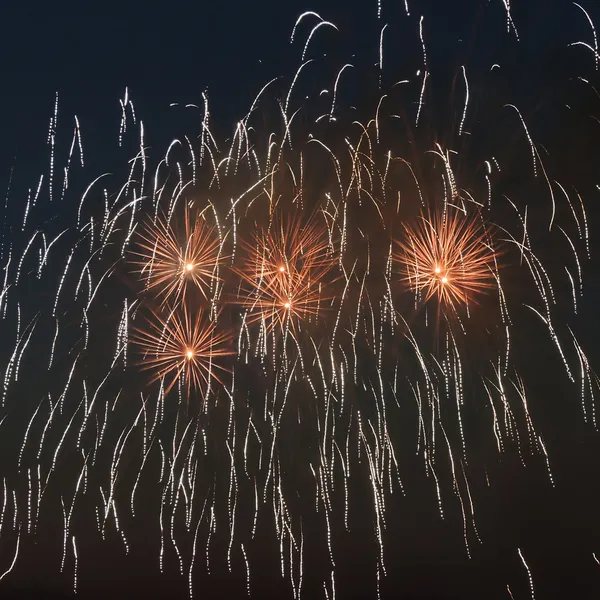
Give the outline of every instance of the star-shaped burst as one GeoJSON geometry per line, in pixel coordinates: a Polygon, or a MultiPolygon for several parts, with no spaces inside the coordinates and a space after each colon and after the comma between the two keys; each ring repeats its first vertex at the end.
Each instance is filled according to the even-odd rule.
{"type": "Polygon", "coordinates": [[[453,310],[472,301],[495,285],[495,274],[497,253],[491,244],[491,238],[481,221],[458,212],[446,212],[430,216],[422,216],[414,227],[404,225],[405,238],[398,241],[395,256],[404,279],[417,294],[424,297],[425,303],[433,297],[437,297],[441,305],[453,310]]]}
{"type": "Polygon", "coordinates": [[[154,291],[161,300],[161,307],[168,302],[173,305],[179,303],[186,293],[191,283],[207,300],[217,278],[221,245],[215,228],[208,225],[202,216],[193,219],[190,208],[186,207],[182,227],[175,227],[168,219],[161,218],[146,223],[138,236],[135,264],[139,265],[139,271],[146,280],[147,289],[154,291]]]}
{"type": "Polygon", "coordinates": [[[290,326],[296,328],[300,323],[317,316],[324,302],[331,299],[328,289],[334,264],[326,228],[313,220],[305,223],[293,218],[274,220],[269,228],[256,232],[252,243],[243,243],[245,257],[241,267],[235,270],[242,281],[236,301],[244,305],[248,312],[248,321],[262,321],[270,329],[277,325],[283,328],[290,326]]]}
{"type": "Polygon", "coordinates": [[[143,370],[151,370],[155,373],[152,381],[164,380],[167,393],[182,376],[188,396],[192,389],[204,394],[211,381],[222,383],[221,376],[227,369],[219,362],[222,358],[233,353],[228,347],[229,335],[218,330],[215,321],[209,319],[207,314],[201,309],[193,314],[183,304],[169,313],[166,319],[154,313],[147,323],[147,327],[137,329],[134,339],[142,355],[141,365],[143,370]]]}

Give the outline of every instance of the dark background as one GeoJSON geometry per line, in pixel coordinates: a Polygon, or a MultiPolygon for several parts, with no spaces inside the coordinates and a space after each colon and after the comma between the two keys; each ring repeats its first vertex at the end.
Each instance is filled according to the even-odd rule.
{"type": "MultiPolygon", "coordinates": [[[[526,103],[536,96],[560,94],[570,72],[594,73],[593,55],[580,50],[577,55],[565,49],[570,41],[593,39],[584,15],[566,1],[512,0],[512,15],[522,40],[517,48],[506,33],[502,0],[474,1],[409,0],[410,17],[405,17],[402,0],[383,0],[382,21],[377,21],[377,1],[229,1],[148,3],[134,2],[6,2],[0,9],[0,134],[0,185],[6,185],[12,165],[33,186],[39,175],[39,148],[43,148],[56,90],[60,97],[59,127],[72,128],[71,114],[79,116],[89,179],[111,168],[121,112],[118,101],[127,86],[158,156],[177,128],[200,120],[169,107],[170,103],[201,103],[201,92],[208,90],[215,127],[228,132],[230,123],[240,119],[263,83],[280,74],[290,76],[299,62],[305,33],[290,47],[289,35],[299,13],[312,9],[337,25],[340,31],[326,31],[313,47],[373,64],[378,60],[379,30],[386,21],[403,23],[413,42],[405,44],[394,36],[385,43],[399,80],[421,66],[421,50],[417,42],[418,15],[426,13],[426,40],[432,69],[454,74],[461,63],[476,71],[489,67],[488,57],[504,51],[506,69],[526,103]]],[[[448,505],[445,522],[437,519],[431,482],[419,482],[395,506],[388,505],[387,560],[388,577],[381,584],[383,598],[508,598],[507,583],[516,600],[530,598],[527,575],[516,551],[521,548],[532,572],[536,598],[600,598],[600,568],[591,555],[600,556],[598,512],[600,459],[597,435],[582,428],[561,427],[561,388],[541,385],[551,414],[549,450],[556,488],[550,486],[542,457],[531,460],[527,469],[513,456],[494,466],[489,489],[482,478],[472,484],[478,488],[477,519],[483,544],[472,544],[473,560],[466,559],[460,532],[462,526],[459,506],[448,505]]],[[[145,548],[143,528],[129,535],[138,540],[126,558],[117,539],[101,542],[91,523],[89,537],[79,536],[79,587],[81,598],[184,598],[187,585],[172,563],[160,576],[156,548],[145,548]]],[[[369,522],[361,522],[361,502],[368,508],[369,496],[357,489],[353,534],[334,541],[337,548],[337,597],[375,598],[375,550],[369,522]]],[[[0,584],[0,597],[68,597],[70,574],[60,575],[53,545],[40,540],[37,550],[20,555],[15,571],[0,584]]],[[[251,585],[255,599],[291,596],[278,571],[278,549],[266,531],[263,543],[256,546],[251,585]]],[[[200,573],[194,587],[203,598],[244,597],[244,564],[237,564],[231,577],[222,564],[210,578],[200,573]]],[[[598,263],[586,265],[587,292],[579,316],[586,323],[589,358],[600,357],[597,346],[598,263]]],[[[565,172],[592,187],[590,162],[598,157],[597,146],[588,138],[574,151],[565,150],[565,172]]],[[[573,141],[563,122],[543,121],[538,130],[573,141]]],[[[586,96],[576,110],[600,116],[600,106],[586,96]]],[[[0,542],[1,565],[12,559],[13,545],[0,542]]],[[[594,19],[600,19],[598,2],[582,2],[594,19]]],[[[306,584],[305,598],[321,593],[318,581],[306,584]]],[[[590,221],[595,224],[594,197],[589,198],[590,221]]],[[[310,560],[306,561],[306,580],[310,582],[310,560]]],[[[317,564],[321,557],[317,551],[311,559],[317,564]]],[[[592,254],[596,241],[592,226],[592,254]]],[[[61,537],[60,522],[54,535],[61,537]]]]}

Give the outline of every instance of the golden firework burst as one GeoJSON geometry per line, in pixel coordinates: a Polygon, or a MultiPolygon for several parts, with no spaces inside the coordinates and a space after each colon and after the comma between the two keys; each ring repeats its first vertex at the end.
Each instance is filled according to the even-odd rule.
{"type": "Polygon", "coordinates": [[[494,287],[497,252],[492,247],[489,233],[477,218],[469,217],[457,212],[447,212],[430,216],[422,216],[414,227],[405,226],[405,239],[397,242],[398,250],[395,255],[404,279],[417,294],[423,295],[425,303],[433,297],[437,297],[441,305],[455,310],[459,305],[476,300],[477,296],[494,287]]]}
{"type": "Polygon", "coordinates": [[[208,225],[202,216],[193,219],[190,208],[186,207],[182,226],[179,229],[163,218],[147,222],[138,236],[135,264],[139,266],[139,271],[146,280],[147,289],[154,291],[161,300],[161,307],[167,303],[176,304],[185,296],[189,284],[193,284],[207,300],[217,277],[220,255],[220,243],[215,228],[208,225]]]}
{"type": "Polygon", "coordinates": [[[193,389],[203,394],[211,381],[222,383],[221,376],[227,369],[220,363],[220,359],[234,353],[227,346],[231,336],[218,330],[215,321],[209,319],[203,309],[193,314],[183,305],[169,312],[166,320],[154,312],[147,322],[147,328],[138,328],[133,339],[143,357],[141,361],[142,370],[150,370],[155,373],[151,381],[164,380],[167,393],[182,376],[188,396],[193,389]]]}
{"type": "Polygon", "coordinates": [[[331,296],[327,291],[334,264],[326,229],[313,219],[304,224],[297,218],[280,218],[274,220],[269,229],[256,232],[252,243],[241,242],[246,255],[241,267],[235,269],[242,282],[236,301],[246,306],[249,322],[262,321],[270,328],[278,325],[283,328],[290,324],[294,328],[301,322],[317,316],[323,305],[331,296]]]}

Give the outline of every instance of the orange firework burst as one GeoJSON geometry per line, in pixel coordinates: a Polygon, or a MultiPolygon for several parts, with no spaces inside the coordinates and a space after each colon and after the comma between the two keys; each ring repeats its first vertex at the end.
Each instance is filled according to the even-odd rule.
{"type": "Polygon", "coordinates": [[[415,227],[405,226],[406,239],[398,243],[399,249],[395,259],[400,263],[402,273],[411,288],[418,294],[424,293],[426,302],[435,295],[441,304],[456,310],[457,304],[464,304],[494,286],[495,261],[497,254],[491,245],[488,234],[478,220],[456,213],[446,213],[427,218],[423,215],[415,227]]]}
{"type": "Polygon", "coordinates": [[[220,376],[226,369],[218,363],[219,359],[233,353],[226,345],[231,336],[218,331],[215,322],[208,319],[202,310],[192,316],[184,306],[170,312],[168,318],[164,320],[156,314],[148,322],[148,330],[138,329],[134,338],[143,356],[142,369],[155,371],[152,381],[164,379],[167,393],[182,375],[188,395],[192,389],[202,392],[209,384],[210,380],[222,383],[220,376]]]}
{"type": "Polygon", "coordinates": [[[299,219],[276,219],[269,229],[255,234],[253,244],[242,242],[247,255],[242,268],[234,270],[243,279],[238,299],[247,309],[249,322],[263,321],[269,329],[278,324],[283,330],[288,324],[295,328],[298,322],[317,316],[324,302],[331,299],[326,290],[326,276],[332,272],[334,264],[326,229],[320,226],[313,220],[303,226],[299,219]]]}
{"type": "Polygon", "coordinates": [[[217,270],[219,262],[220,244],[214,228],[206,224],[202,216],[196,219],[191,219],[190,210],[186,207],[183,226],[179,232],[166,219],[159,219],[155,222],[148,222],[139,236],[138,244],[139,249],[135,254],[140,258],[134,262],[140,266],[139,272],[147,279],[147,289],[155,290],[162,299],[161,307],[168,301],[177,304],[185,294],[188,284],[193,283],[207,300],[209,292],[217,277],[217,270]]]}

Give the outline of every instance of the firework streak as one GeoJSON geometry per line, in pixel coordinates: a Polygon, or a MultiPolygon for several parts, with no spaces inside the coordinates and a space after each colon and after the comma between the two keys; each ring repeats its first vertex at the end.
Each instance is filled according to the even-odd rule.
{"type": "MultiPolygon", "coordinates": [[[[419,53],[418,73],[400,81],[384,69],[385,45],[394,27],[381,21],[375,102],[360,121],[340,90],[345,79],[360,87],[358,66],[336,64],[325,90],[306,90],[312,73],[330,73],[313,51],[315,40],[338,35],[339,27],[309,11],[298,18],[290,38],[302,62],[287,84],[275,79],[263,86],[227,142],[212,134],[208,95],[203,95],[199,136],[175,138],[159,161],[149,156],[145,130],[125,92],[117,148],[134,147],[123,179],[101,174],[75,194],[71,182],[84,167],[84,124],[74,117],[72,135],[60,127],[58,94],[48,130],[49,166],[26,195],[10,185],[2,219],[0,302],[3,378],[0,420],[2,450],[1,579],[9,576],[25,546],[34,542],[45,520],[62,520],[62,553],[55,566],[71,574],[76,589],[84,535],[120,536],[125,554],[136,541],[130,530],[138,519],[154,537],[159,567],[174,559],[193,597],[195,572],[221,564],[245,574],[248,595],[252,593],[255,538],[262,527],[279,547],[280,569],[295,599],[303,595],[307,544],[324,548],[327,559],[319,576],[327,599],[336,595],[336,537],[366,515],[353,512],[353,488],[362,487],[369,496],[374,547],[373,586],[386,575],[386,518],[410,490],[403,473],[423,473],[423,503],[431,502],[433,519],[460,510],[465,551],[469,555],[480,542],[470,482],[488,476],[485,468],[509,453],[543,468],[553,486],[552,461],[536,418],[535,384],[550,368],[573,399],[582,423],[597,428],[594,395],[598,382],[579,336],[577,316],[590,249],[586,197],[595,192],[557,172],[564,155],[578,151],[569,145],[537,143],[535,127],[519,104],[476,96],[504,67],[495,63],[471,74],[467,65],[457,68],[451,95],[436,90],[436,73],[428,58],[427,20],[417,14],[403,15],[413,26],[412,54],[419,53]],[[430,117],[442,95],[452,107],[441,142],[430,117]],[[535,367],[528,358],[542,347],[544,356],[535,367]]],[[[582,20],[582,39],[567,49],[593,77],[599,61],[593,20],[577,5],[570,7],[582,20]]],[[[520,36],[508,2],[497,2],[506,20],[506,36],[517,49],[520,36]]]]}

